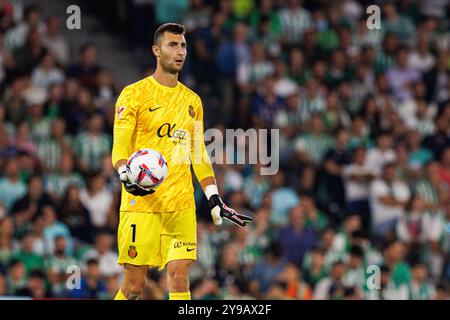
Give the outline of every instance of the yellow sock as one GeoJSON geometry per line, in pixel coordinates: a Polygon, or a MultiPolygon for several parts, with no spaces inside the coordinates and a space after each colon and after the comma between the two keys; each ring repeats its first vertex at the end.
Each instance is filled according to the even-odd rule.
{"type": "Polygon", "coordinates": [[[121,290],[120,288],[116,295],[114,299],[115,300],[128,300],[121,290]]]}
{"type": "Polygon", "coordinates": [[[174,293],[170,292],[169,295],[169,300],[191,300],[191,295],[190,291],[186,292],[180,292],[174,293]]]}

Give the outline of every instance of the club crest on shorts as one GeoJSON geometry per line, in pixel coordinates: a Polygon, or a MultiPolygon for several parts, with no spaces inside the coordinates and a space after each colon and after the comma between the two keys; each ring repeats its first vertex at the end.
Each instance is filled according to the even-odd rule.
{"type": "Polygon", "coordinates": [[[128,252],[128,256],[131,258],[135,258],[137,255],[138,254],[135,246],[131,245],[130,244],[128,252]]]}
{"type": "Polygon", "coordinates": [[[194,109],[190,104],[189,109],[189,114],[193,119],[195,117],[195,113],[194,109]]]}

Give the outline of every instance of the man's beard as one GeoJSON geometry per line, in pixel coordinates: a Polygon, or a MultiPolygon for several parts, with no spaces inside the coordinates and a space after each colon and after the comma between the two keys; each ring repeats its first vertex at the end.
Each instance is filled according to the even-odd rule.
{"type": "Polygon", "coordinates": [[[182,71],[182,65],[179,69],[179,70],[175,67],[169,64],[165,64],[161,63],[161,66],[164,71],[171,74],[176,74],[182,71]]]}

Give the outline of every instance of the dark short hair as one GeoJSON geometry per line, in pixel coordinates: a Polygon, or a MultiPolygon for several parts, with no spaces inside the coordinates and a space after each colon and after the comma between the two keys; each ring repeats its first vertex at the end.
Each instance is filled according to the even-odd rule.
{"type": "Polygon", "coordinates": [[[350,248],[350,255],[353,256],[361,258],[365,257],[364,256],[364,251],[360,246],[354,245],[350,248]]]}
{"type": "Polygon", "coordinates": [[[168,32],[174,34],[180,34],[184,35],[185,31],[185,27],[183,25],[176,23],[166,23],[158,27],[154,34],[154,44],[156,44],[160,37],[166,32],[168,32]]]}
{"type": "Polygon", "coordinates": [[[47,279],[46,278],[45,272],[40,269],[33,269],[30,273],[29,278],[37,278],[43,280],[47,279]]]}

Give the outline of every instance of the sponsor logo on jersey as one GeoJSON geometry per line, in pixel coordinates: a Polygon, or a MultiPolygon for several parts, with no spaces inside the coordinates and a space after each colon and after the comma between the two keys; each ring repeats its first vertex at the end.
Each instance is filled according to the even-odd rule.
{"type": "Polygon", "coordinates": [[[126,107],[124,106],[119,106],[117,109],[117,118],[122,118],[123,112],[125,111],[126,107]]]}
{"type": "Polygon", "coordinates": [[[189,115],[193,118],[195,118],[195,113],[194,109],[190,104],[189,109],[189,115]]]}
{"type": "Polygon", "coordinates": [[[186,140],[187,136],[187,131],[183,129],[175,129],[176,125],[176,124],[165,123],[159,127],[157,131],[157,133],[158,137],[162,138],[166,136],[169,138],[181,140],[186,140]]]}
{"type": "Polygon", "coordinates": [[[189,247],[197,247],[195,246],[198,245],[194,242],[185,242],[179,241],[174,243],[174,248],[188,247],[187,249],[190,249],[186,251],[192,251],[193,249],[189,247]]]}
{"type": "Polygon", "coordinates": [[[161,106],[157,106],[155,107],[151,108],[153,107],[149,107],[149,111],[152,112],[157,110],[163,107],[161,106]]]}

